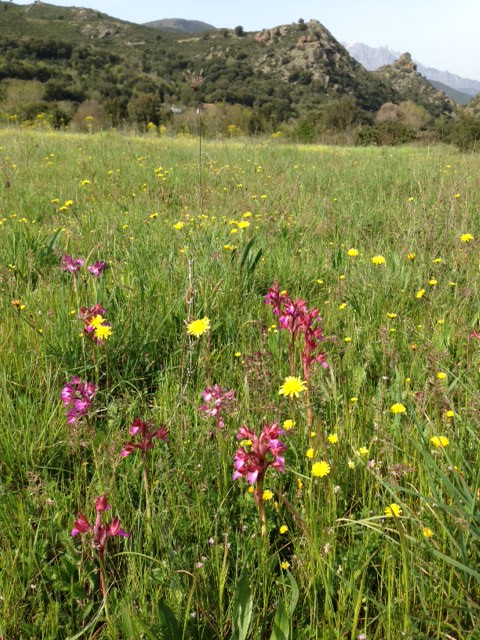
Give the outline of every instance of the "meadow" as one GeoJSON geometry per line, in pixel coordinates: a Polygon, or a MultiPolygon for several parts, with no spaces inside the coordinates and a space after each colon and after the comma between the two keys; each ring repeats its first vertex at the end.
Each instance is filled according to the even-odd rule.
{"type": "Polygon", "coordinates": [[[45,638],[281,640],[478,639],[480,623],[479,481],[480,373],[480,156],[443,148],[345,148],[289,145],[279,141],[202,141],[192,138],[60,133],[13,128],[0,130],[0,340],[0,636],[6,639],[45,638]]]}

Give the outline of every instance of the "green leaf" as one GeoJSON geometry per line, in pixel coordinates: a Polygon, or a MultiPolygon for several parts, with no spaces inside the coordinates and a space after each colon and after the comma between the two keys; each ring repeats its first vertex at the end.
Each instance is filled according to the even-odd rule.
{"type": "Polygon", "coordinates": [[[281,601],[280,599],[277,609],[273,623],[273,629],[269,640],[288,640],[290,631],[290,618],[286,607],[282,599],[281,601]]]}
{"type": "Polygon", "coordinates": [[[232,624],[232,633],[231,640],[245,640],[250,624],[253,606],[253,595],[246,572],[243,572],[239,582],[237,591],[235,597],[232,624]]]}
{"type": "Polygon", "coordinates": [[[182,632],[181,627],[175,615],[171,608],[165,603],[159,600],[157,607],[158,617],[158,621],[156,628],[160,634],[160,638],[164,638],[169,640],[175,638],[182,638],[182,632]]]}

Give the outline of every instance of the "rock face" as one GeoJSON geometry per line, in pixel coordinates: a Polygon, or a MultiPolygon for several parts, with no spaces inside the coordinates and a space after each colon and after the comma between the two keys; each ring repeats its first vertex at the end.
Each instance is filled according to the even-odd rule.
{"type": "Polygon", "coordinates": [[[397,93],[400,101],[406,101],[410,100],[425,107],[430,114],[435,117],[452,113],[454,106],[454,102],[443,92],[435,89],[426,78],[417,72],[417,67],[409,53],[404,53],[392,64],[381,67],[372,73],[378,77],[391,84],[397,93]]]}
{"type": "Polygon", "coordinates": [[[254,40],[264,48],[256,55],[252,54],[255,58],[255,68],[264,73],[278,77],[282,82],[316,86],[318,90],[332,97],[346,95],[354,96],[361,106],[378,102],[377,108],[384,102],[395,97],[394,92],[355,61],[346,50],[318,20],[311,20],[307,23],[287,25],[261,31],[255,35],[254,40]]]}

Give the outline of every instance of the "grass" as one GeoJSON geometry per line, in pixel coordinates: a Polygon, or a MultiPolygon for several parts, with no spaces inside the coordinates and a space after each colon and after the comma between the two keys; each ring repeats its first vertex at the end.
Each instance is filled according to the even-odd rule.
{"type": "MultiPolygon", "coordinates": [[[[478,259],[479,159],[448,148],[356,149],[289,146],[274,142],[203,142],[203,181],[199,177],[196,140],[135,138],[117,134],[81,135],[8,129],[0,131],[2,194],[0,258],[1,305],[0,464],[0,634],[9,638],[166,638],[298,639],[475,638],[479,627],[479,377],[480,367],[478,259]],[[310,426],[304,393],[291,400],[277,393],[289,372],[289,337],[263,299],[274,282],[321,313],[328,370],[314,364],[309,386],[313,422],[310,426]],[[245,479],[232,480],[237,431],[243,423],[258,434],[264,423],[296,421],[286,433],[285,474],[268,468],[263,486],[273,495],[264,504],[268,535],[262,536],[258,509],[245,479]],[[87,535],[69,535],[79,511],[94,522],[96,498],[104,493],[112,507],[102,522],[118,515],[130,538],[109,537],[105,559],[106,597],[102,596],[98,554],[87,535]],[[98,386],[88,416],[69,426],[59,393],[73,374],[98,386]],[[168,428],[168,443],[157,441],[146,457],[147,484],[139,451],[120,457],[135,418],[168,428]],[[202,390],[215,383],[235,391],[236,402],[218,431],[215,419],[199,411],[202,390]],[[79,312],[97,303],[102,304],[113,335],[99,345],[84,335],[79,312]],[[60,269],[63,254],[109,264],[98,281],[83,267],[76,276],[60,269]],[[211,330],[198,337],[187,336],[186,323],[208,316],[211,330]],[[325,460],[332,470],[323,477],[312,477],[312,464],[325,460]],[[435,447],[431,437],[447,437],[449,445],[435,447]],[[392,413],[393,404],[402,404],[406,412],[392,413]],[[377,266],[370,259],[380,255],[386,260],[377,266]],[[398,516],[384,515],[391,504],[398,516]]],[[[295,376],[303,377],[299,350],[294,351],[295,376]]]]}

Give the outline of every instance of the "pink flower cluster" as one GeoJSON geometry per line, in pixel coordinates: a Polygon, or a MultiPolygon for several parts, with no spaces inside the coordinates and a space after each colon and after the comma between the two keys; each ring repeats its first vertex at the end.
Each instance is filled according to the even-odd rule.
{"type": "Polygon", "coordinates": [[[199,411],[203,412],[204,414],[216,418],[217,429],[223,429],[225,425],[224,420],[224,414],[229,412],[233,407],[235,400],[235,391],[233,390],[228,391],[216,384],[212,387],[208,387],[203,391],[201,395],[205,403],[199,407],[199,411]]]}
{"type": "Polygon", "coordinates": [[[140,435],[140,442],[130,442],[125,444],[121,453],[121,457],[126,457],[136,449],[139,449],[144,457],[146,456],[148,450],[154,447],[153,439],[158,438],[166,442],[168,438],[168,430],[163,426],[159,429],[155,429],[154,425],[150,422],[145,422],[137,418],[133,422],[130,428],[130,435],[133,436],[140,435]]]}
{"type": "Polygon", "coordinates": [[[322,320],[318,309],[314,308],[309,311],[303,299],[292,300],[286,292],[281,292],[276,281],[273,287],[269,289],[264,303],[272,305],[274,314],[279,316],[279,329],[286,329],[290,332],[292,344],[297,336],[303,336],[303,347],[301,351],[304,372],[304,376],[307,381],[310,377],[311,367],[314,362],[320,363],[323,368],[327,368],[326,357],[324,353],[317,353],[324,338],[320,324],[322,320]]]}
{"type": "Polygon", "coordinates": [[[95,524],[91,525],[83,513],[79,512],[70,535],[74,537],[80,534],[92,533],[93,539],[93,546],[98,552],[101,558],[103,558],[108,538],[112,536],[119,536],[128,538],[130,534],[124,531],[121,527],[120,519],[116,516],[112,518],[110,524],[102,524],[102,512],[112,509],[108,502],[106,496],[102,495],[96,499],[95,508],[97,513],[96,517],[95,524]]]}
{"type": "Polygon", "coordinates": [[[61,396],[64,406],[68,408],[67,417],[67,423],[72,424],[81,418],[87,415],[93,398],[96,392],[96,387],[93,383],[87,382],[83,383],[78,376],[73,376],[61,391],[61,396]]]}
{"type": "Polygon", "coordinates": [[[243,477],[252,485],[263,480],[269,466],[284,474],[285,471],[285,460],[282,454],[286,451],[286,445],[280,438],[285,432],[275,422],[264,425],[259,437],[244,425],[238,430],[237,439],[243,442],[234,455],[234,468],[233,481],[243,477]]]}
{"type": "MultiPolygon", "coordinates": [[[[83,258],[74,258],[71,256],[66,254],[61,257],[61,270],[64,271],[69,272],[73,275],[76,275],[81,268],[86,264],[83,258]]],[[[95,277],[98,279],[100,277],[107,267],[106,263],[102,261],[97,261],[92,265],[87,266],[87,270],[95,277]]]]}

